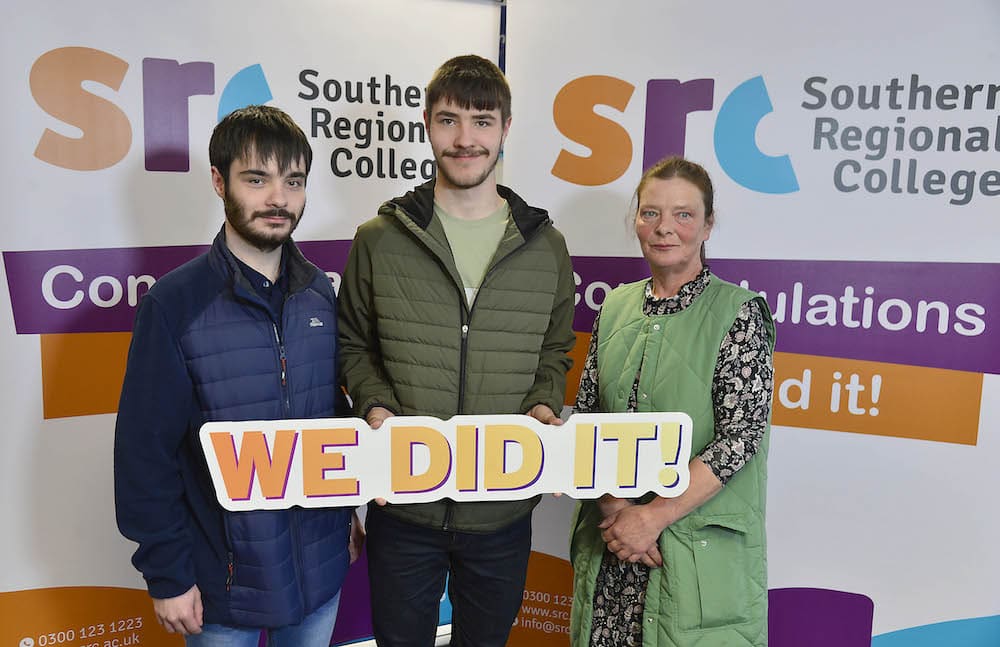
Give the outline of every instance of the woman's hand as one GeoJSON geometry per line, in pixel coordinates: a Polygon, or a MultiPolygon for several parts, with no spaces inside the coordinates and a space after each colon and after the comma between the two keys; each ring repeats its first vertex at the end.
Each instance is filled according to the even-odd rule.
{"type": "Polygon", "coordinates": [[[663,529],[656,517],[646,505],[633,505],[629,504],[605,518],[598,526],[602,531],[602,537],[611,552],[621,561],[640,562],[652,568],[662,566],[663,562],[657,544],[659,536],[663,529]]]}

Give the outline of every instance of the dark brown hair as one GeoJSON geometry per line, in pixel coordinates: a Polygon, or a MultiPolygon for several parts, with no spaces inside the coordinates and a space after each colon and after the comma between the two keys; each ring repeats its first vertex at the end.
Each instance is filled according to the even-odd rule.
{"type": "Polygon", "coordinates": [[[284,112],[272,106],[252,105],[232,112],[221,120],[214,130],[209,143],[209,157],[211,165],[216,168],[227,183],[229,169],[233,161],[239,159],[249,160],[254,155],[262,162],[276,161],[282,174],[294,163],[301,160],[308,176],[313,156],[309,141],[299,126],[284,112]]]}
{"type": "Polygon", "coordinates": [[[464,109],[489,110],[500,109],[502,122],[506,123],[511,115],[511,95],[509,86],[503,73],[493,62],[479,56],[470,54],[455,57],[447,61],[438,68],[426,89],[425,108],[429,120],[432,107],[440,100],[449,101],[464,109]]]}

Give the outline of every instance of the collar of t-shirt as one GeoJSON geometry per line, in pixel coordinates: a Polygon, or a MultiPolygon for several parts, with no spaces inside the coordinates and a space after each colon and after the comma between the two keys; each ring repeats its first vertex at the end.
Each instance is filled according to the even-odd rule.
{"type": "Polygon", "coordinates": [[[271,280],[248,265],[238,258],[236,258],[237,263],[244,276],[250,283],[259,296],[265,301],[275,321],[280,323],[285,296],[288,290],[288,279],[286,269],[286,257],[283,252],[279,267],[279,275],[276,281],[271,280]]]}
{"type": "Polygon", "coordinates": [[[462,219],[451,216],[435,201],[434,206],[434,216],[440,223],[450,246],[455,264],[463,284],[467,302],[471,306],[474,301],[487,269],[505,232],[510,210],[508,203],[504,199],[496,210],[484,218],[473,220],[462,219]]]}

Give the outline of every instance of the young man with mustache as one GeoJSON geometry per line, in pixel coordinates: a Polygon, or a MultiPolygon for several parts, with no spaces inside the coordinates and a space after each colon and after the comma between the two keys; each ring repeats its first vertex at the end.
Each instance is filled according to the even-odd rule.
{"type": "MultiPolygon", "coordinates": [[[[381,206],[377,217],[358,228],[342,282],[340,324],[344,377],[357,414],[376,429],[391,415],[428,415],[446,419],[458,414],[528,414],[547,424],[559,424],[573,335],[574,281],[566,244],[544,210],[529,206],[511,190],[496,183],[495,167],[511,124],[510,91],[502,72],[489,60],[470,55],[453,58],[439,68],[427,88],[424,117],[437,167],[436,178],[381,206]]],[[[504,646],[521,603],[531,540],[531,514],[538,497],[525,501],[480,503],[443,500],[425,504],[369,506],[367,529],[374,634],[379,646],[433,646],[446,575],[453,609],[452,645],[504,646]]]]}
{"type": "Polygon", "coordinates": [[[347,565],[356,555],[362,532],[346,508],[225,512],[217,502],[197,433],[204,422],[333,417],[350,414],[339,387],[336,300],[329,278],[304,258],[290,237],[303,215],[312,153],[307,138],[287,114],[270,106],[251,106],[229,114],[215,128],[209,146],[212,183],[224,206],[225,221],[209,252],[162,277],[143,298],[138,309],[119,409],[115,440],[115,488],[117,517],[121,533],[139,544],[132,561],[146,581],[158,622],[169,632],[185,635],[187,646],[256,647],[263,629],[271,644],[328,647],[347,565]]]}

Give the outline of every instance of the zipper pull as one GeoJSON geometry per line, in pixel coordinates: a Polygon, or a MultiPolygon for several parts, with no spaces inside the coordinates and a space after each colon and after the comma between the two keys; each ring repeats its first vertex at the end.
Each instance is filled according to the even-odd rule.
{"type": "Polygon", "coordinates": [[[234,573],[234,566],[233,555],[230,551],[228,554],[227,578],[226,581],[226,591],[229,592],[230,591],[234,573]]]}
{"type": "Polygon", "coordinates": [[[275,339],[279,349],[281,369],[281,383],[282,387],[286,386],[286,375],[287,365],[284,347],[276,324],[272,323],[272,328],[274,332],[275,339]]]}
{"type": "Polygon", "coordinates": [[[468,335],[469,328],[468,324],[463,324],[461,328],[462,340],[467,339],[468,335]]]}

